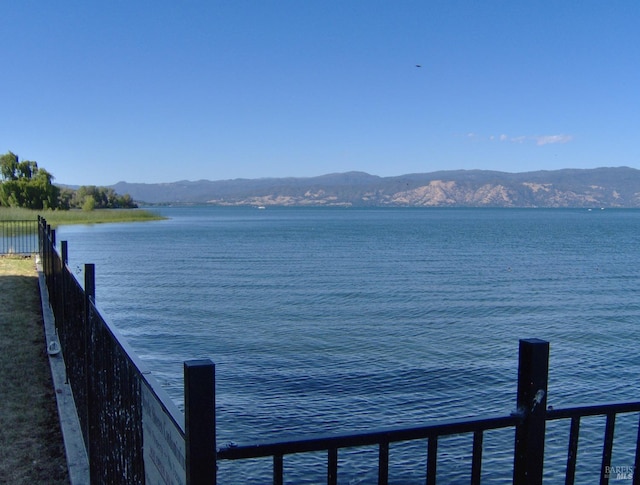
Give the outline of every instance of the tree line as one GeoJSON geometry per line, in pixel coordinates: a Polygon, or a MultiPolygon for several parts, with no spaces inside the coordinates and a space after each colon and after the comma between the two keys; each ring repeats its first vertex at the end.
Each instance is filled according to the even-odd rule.
{"type": "Polygon", "coordinates": [[[58,209],[62,210],[79,209],[87,211],[96,209],[117,208],[136,208],[137,206],[129,194],[119,195],[111,188],[92,186],[82,186],[76,190],[61,188],[53,184],[53,175],[33,161],[20,161],[18,156],[10,151],[0,157],[0,206],[25,208],[37,210],[50,209],[58,209]]]}

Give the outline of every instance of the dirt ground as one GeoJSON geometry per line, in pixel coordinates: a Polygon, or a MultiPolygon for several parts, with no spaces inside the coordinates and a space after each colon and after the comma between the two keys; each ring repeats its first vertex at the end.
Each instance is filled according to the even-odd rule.
{"type": "Polygon", "coordinates": [[[58,417],[54,390],[46,351],[37,275],[33,258],[0,256],[0,448],[2,452],[0,459],[0,483],[17,484],[69,484],[67,466],[58,417]]]}

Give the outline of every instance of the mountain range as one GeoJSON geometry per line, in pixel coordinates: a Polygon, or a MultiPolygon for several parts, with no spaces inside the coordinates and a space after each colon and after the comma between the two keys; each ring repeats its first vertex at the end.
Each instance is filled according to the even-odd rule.
{"type": "Polygon", "coordinates": [[[206,180],[148,184],[120,182],[111,187],[119,194],[128,194],[140,204],[211,204],[225,206],[266,206],[427,207],[640,207],[640,171],[629,167],[611,167],[591,169],[568,169],[514,173],[480,170],[458,170],[411,174],[389,177],[381,177],[361,172],[334,173],[315,177],[242,179],[212,181],[206,180]]]}

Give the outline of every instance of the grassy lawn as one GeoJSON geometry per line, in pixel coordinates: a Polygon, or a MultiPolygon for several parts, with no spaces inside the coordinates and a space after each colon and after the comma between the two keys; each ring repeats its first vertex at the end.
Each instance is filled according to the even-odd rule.
{"type": "Polygon", "coordinates": [[[152,211],[140,209],[99,209],[91,211],[73,210],[65,211],[55,210],[47,210],[37,211],[28,209],[0,207],[0,221],[23,220],[37,220],[39,215],[43,216],[52,227],[68,224],[87,224],[117,222],[132,222],[156,220],[160,220],[165,218],[152,211]]]}
{"type": "Polygon", "coordinates": [[[31,257],[0,256],[0,447],[3,456],[0,462],[0,483],[23,484],[43,483],[52,484],[68,484],[67,466],[58,417],[54,390],[46,350],[35,261],[31,257]]]}

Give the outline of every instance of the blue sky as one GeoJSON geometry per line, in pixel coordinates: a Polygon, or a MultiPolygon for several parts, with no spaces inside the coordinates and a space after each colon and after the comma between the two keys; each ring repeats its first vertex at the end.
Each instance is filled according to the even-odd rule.
{"type": "Polygon", "coordinates": [[[453,169],[484,169],[511,172],[611,166],[640,167],[640,3],[636,0],[492,1],[213,0],[95,1],[0,1],[2,25],[0,93],[3,113],[0,119],[0,153],[11,151],[46,168],[59,184],[110,185],[120,181],[153,183],[183,180],[308,176],[356,170],[382,176],[453,169]]]}

